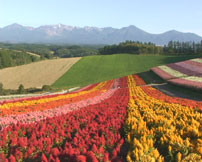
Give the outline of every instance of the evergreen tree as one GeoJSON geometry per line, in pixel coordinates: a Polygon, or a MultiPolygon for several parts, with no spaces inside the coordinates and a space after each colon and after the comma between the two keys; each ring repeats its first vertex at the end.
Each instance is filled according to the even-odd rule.
{"type": "Polygon", "coordinates": [[[23,85],[21,84],[20,84],[18,89],[18,93],[21,94],[25,93],[25,90],[23,85]]]}
{"type": "Polygon", "coordinates": [[[0,94],[3,94],[3,85],[4,84],[0,83],[0,94]]]}

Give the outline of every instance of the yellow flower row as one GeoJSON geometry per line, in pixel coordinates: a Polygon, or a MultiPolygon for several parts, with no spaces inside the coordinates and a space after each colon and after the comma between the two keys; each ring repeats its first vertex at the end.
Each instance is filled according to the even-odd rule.
{"type": "Polygon", "coordinates": [[[127,157],[128,162],[139,161],[144,162],[167,161],[202,161],[202,125],[201,127],[202,119],[202,114],[194,109],[177,104],[173,104],[167,103],[151,97],[144,93],[141,87],[136,86],[133,76],[128,76],[128,82],[130,94],[130,98],[128,112],[128,117],[126,123],[128,130],[128,137],[127,139],[130,145],[130,148],[127,157]]]}
{"type": "MultiPolygon", "coordinates": [[[[0,109],[8,109],[14,107],[31,106],[31,105],[47,103],[48,102],[55,101],[63,99],[71,98],[75,97],[89,93],[99,90],[100,90],[106,85],[107,81],[103,82],[102,82],[98,84],[98,85],[91,89],[87,91],[82,91],[77,93],[61,95],[55,97],[45,98],[30,100],[26,100],[18,102],[3,104],[4,105],[0,105],[0,109]]],[[[103,88],[103,92],[105,91],[103,88]]]]}

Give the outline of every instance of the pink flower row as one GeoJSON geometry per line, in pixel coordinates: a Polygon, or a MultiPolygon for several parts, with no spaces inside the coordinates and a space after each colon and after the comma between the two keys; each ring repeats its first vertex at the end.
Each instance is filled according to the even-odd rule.
{"type": "Polygon", "coordinates": [[[195,89],[200,90],[198,89],[202,90],[202,82],[200,82],[188,80],[185,78],[179,78],[175,79],[172,79],[168,81],[168,82],[173,84],[182,86],[195,89]]]}
{"type": "Polygon", "coordinates": [[[151,69],[152,71],[160,77],[165,80],[167,80],[175,78],[175,77],[168,73],[158,67],[155,67],[151,69]]]}
{"type": "Polygon", "coordinates": [[[104,93],[103,93],[99,96],[93,97],[95,98],[90,98],[86,100],[80,101],[76,103],[69,104],[59,107],[43,111],[31,112],[23,114],[17,115],[12,115],[5,117],[0,118],[0,123],[3,127],[7,126],[11,124],[24,123],[31,123],[37,121],[43,120],[47,118],[59,116],[63,114],[65,114],[74,110],[75,110],[91,105],[99,103],[113,95],[114,93],[117,89],[112,89],[108,91],[104,93]]]}

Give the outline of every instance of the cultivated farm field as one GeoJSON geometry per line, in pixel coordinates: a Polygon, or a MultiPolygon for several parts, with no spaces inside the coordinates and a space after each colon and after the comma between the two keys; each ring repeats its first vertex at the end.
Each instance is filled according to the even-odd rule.
{"type": "Polygon", "coordinates": [[[0,82],[4,84],[3,85],[5,89],[17,89],[21,83],[22,84],[23,84],[25,88],[38,87],[36,88],[41,87],[44,85],[50,85],[52,84],[75,64],[80,58],[76,58],[58,59],[51,60],[47,60],[33,63],[25,65],[13,67],[6,68],[0,70],[0,82]]]}

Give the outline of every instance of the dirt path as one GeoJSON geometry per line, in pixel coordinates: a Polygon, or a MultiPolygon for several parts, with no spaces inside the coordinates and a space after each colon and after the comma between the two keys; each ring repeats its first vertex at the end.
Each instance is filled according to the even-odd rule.
{"type": "MultiPolygon", "coordinates": [[[[25,54],[26,53],[33,56],[40,57],[40,55],[35,53],[30,52],[26,52],[25,50],[25,54]]],[[[24,52],[19,50],[14,50],[12,51],[19,52],[24,52]]]]}
{"type": "Polygon", "coordinates": [[[154,86],[167,85],[167,83],[159,83],[155,84],[157,83],[151,83],[153,84],[140,85],[140,87],[149,86],[154,86]]]}
{"type": "Polygon", "coordinates": [[[30,52],[26,52],[27,54],[32,55],[38,57],[40,57],[40,55],[35,53],[30,52]]]}

